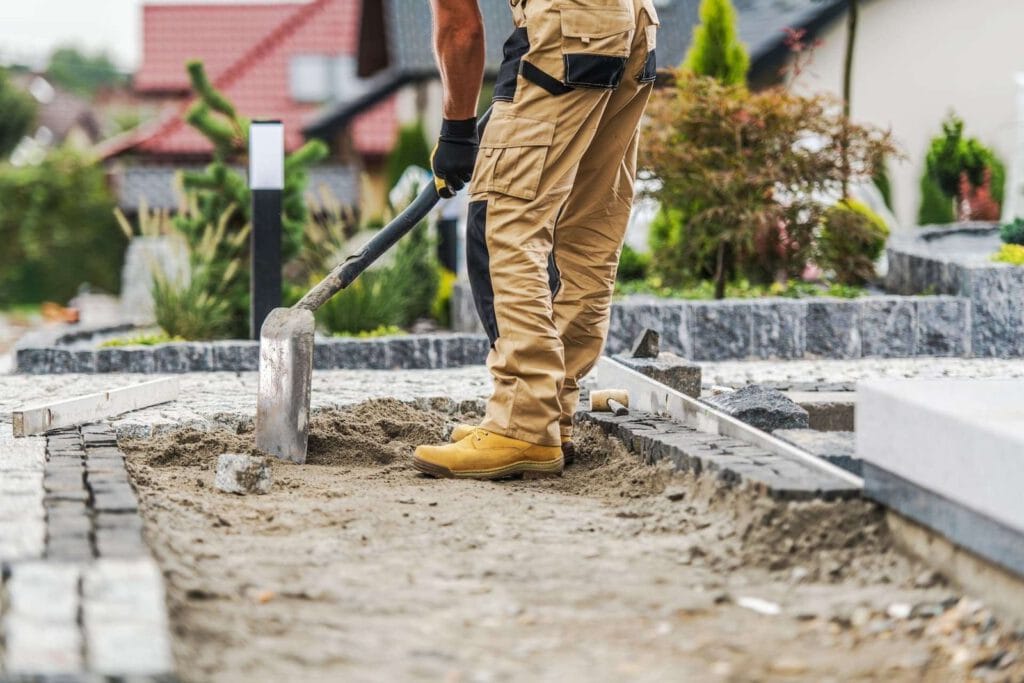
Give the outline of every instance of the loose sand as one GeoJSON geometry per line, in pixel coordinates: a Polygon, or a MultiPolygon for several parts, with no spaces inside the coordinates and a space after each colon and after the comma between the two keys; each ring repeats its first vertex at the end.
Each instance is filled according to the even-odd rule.
{"type": "Polygon", "coordinates": [[[307,465],[274,462],[274,488],[270,495],[239,497],[212,489],[216,456],[223,451],[250,452],[252,433],[182,431],[124,445],[143,506],[147,538],[166,576],[177,664],[184,681],[321,680],[426,681],[581,680],[761,681],[895,681],[1024,680],[1023,641],[994,621],[988,611],[891,549],[881,512],[868,502],[780,504],[743,490],[725,488],[709,476],[698,480],[643,466],[619,445],[588,429],[577,436],[577,463],[561,478],[484,482],[435,480],[418,475],[408,464],[414,444],[443,440],[457,420],[476,416],[415,408],[387,399],[314,418],[307,465]]]}

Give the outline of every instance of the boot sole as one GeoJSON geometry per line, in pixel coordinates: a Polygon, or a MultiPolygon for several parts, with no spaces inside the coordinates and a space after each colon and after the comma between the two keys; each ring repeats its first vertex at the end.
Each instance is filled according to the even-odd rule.
{"type": "Polygon", "coordinates": [[[554,461],[545,462],[527,461],[521,461],[498,468],[487,470],[462,471],[454,472],[448,468],[413,457],[413,465],[418,471],[431,476],[442,478],[460,478],[489,480],[504,478],[527,473],[555,476],[560,476],[564,468],[564,459],[560,458],[554,461]]]}

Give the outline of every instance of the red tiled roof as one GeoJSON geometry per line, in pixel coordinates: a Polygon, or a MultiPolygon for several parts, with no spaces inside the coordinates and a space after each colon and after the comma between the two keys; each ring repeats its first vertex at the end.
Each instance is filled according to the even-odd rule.
{"type": "MultiPolygon", "coordinates": [[[[285,123],[286,147],[290,152],[303,144],[302,127],[322,106],[291,100],[289,84],[289,61],[292,56],[302,54],[353,55],[357,47],[360,0],[315,0],[299,4],[251,5],[162,5],[145,7],[145,55],[136,88],[155,90],[180,89],[189,87],[184,65],[186,59],[202,58],[211,81],[246,117],[280,119],[285,123]]],[[[107,147],[106,157],[131,149],[154,155],[187,155],[208,154],[213,148],[206,139],[185,123],[182,117],[191,102],[183,102],[179,110],[158,125],[107,147]]],[[[395,135],[396,119],[394,100],[387,100],[359,116],[352,129],[356,150],[364,154],[383,154],[391,149],[395,135]]]]}

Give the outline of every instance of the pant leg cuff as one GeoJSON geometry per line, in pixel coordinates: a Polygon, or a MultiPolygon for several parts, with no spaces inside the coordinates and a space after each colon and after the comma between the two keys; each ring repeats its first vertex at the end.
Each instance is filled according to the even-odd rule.
{"type": "Polygon", "coordinates": [[[556,446],[561,446],[561,442],[560,438],[553,438],[551,434],[539,435],[534,432],[526,431],[513,427],[505,429],[498,426],[489,420],[486,420],[480,424],[480,427],[488,431],[535,445],[551,447],[556,446]]]}

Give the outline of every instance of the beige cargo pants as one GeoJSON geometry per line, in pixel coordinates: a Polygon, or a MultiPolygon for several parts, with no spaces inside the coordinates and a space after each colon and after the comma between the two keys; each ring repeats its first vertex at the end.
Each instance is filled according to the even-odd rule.
{"type": "Polygon", "coordinates": [[[492,115],[483,136],[471,186],[467,238],[468,271],[478,312],[492,344],[487,363],[495,384],[482,426],[487,430],[540,445],[557,445],[572,432],[572,418],[579,400],[578,380],[590,371],[602,351],[607,334],[614,281],[633,198],[639,124],[655,79],[655,46],[658,21],[652,0],[510,0],[516,29],[504,45],[504,60],[496,83],[492,115]]]}

